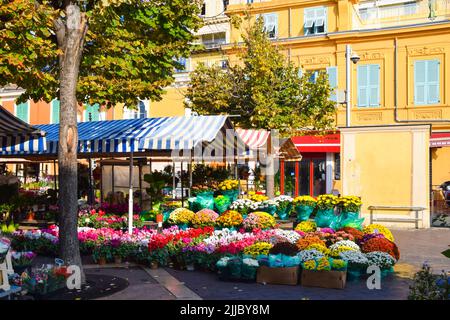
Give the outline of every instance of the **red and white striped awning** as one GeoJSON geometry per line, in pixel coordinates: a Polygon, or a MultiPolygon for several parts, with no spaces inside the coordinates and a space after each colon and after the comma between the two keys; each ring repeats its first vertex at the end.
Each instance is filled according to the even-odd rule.
{"type": "Polygon", "coordinates": [[[245,129],[237,128],[236,131],[237,132],[239,136],[250,149],[257,149],[261,148],[266,145],[268,137],[269,137],[270,133],[271,132],[266,130],[260,129],[261,130],[251,129],[245,129]]]}
{"type": "Polygon", "coordinates": [[[450,146],[450,132],[434,132],[436,133],[432,133],[430,137],[430,146],[431,148],[436,147],[441,147],[450,146]]]}

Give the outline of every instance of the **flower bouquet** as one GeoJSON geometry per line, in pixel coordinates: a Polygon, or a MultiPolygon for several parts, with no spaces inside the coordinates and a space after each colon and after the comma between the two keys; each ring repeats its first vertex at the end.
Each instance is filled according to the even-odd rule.
{"type": "Polygon", "coordinates": [[[221,215],[216,219],[216,225],[223,228],[234,228],[238,227],[242,224],[243,220],[243,219],[242,215],[238,212],[233,210],[227,210],[221,215]]]}
{"type": "Polygon", "coordinates": [[[308,220],[313,211],[316,205],[316,199],[310,196],[304,195],[306,196],[299,196],[295,198],[294,197],[293,204],[294,205],[297,215],[297,221],[299,222],[308,220]]]}
{"type": "Polygon", "coordinates": [[[274,198],[274,200],[277,204],[277,216],[282,220],[287,220],[292,210],[293,203],[293,198],[289,196],[284,195],[280,195],[280,196],[274,198]]]}
{"type": "Polygon", "coordinates": [[[261,229],[267,229],[274,228],[276,224],[276,222],[274,218],[269,214],[265,212],[257,212],[259,211],[251,213],[243,220],[243,225],[246,230],[261,229]]]}
{"type": "Polygon", "coordinates": [[[317,209],[317,213],[315,219],[318,227],[329,227],[335,229],[336,225],[338,221],[338,217],[334,213],[334,208],[338,202],[338,197],[330,194],[326,194],[324,195],[319,195],[317,198],[317,204],[316,202],[317,209]]]}
{"type": "Polygon", "coordinates": [[[362,251],[366,253],[375,251],[384,252],[390,254],[395,260],[399,260],[400,256],[400,253],[396,244],[383,237],[374,237],[370,239],[369,239],[362,244],[362,251]]]}
{"type": "Polygon", "coordinates": [[[355,196],[345,196],[338,199],[338,207],[341,212],[339,219],[339,228],[348,227],[352,227],[358,229],[362,229],[362,224],[365,218],[360,218],[360,212],[362,203],[360,198],[355,196]]]}
{"type": "Polygon", "coordinates": [[[339,258],[347,262],[348,265],[347,274],[351,279],[359,279],[362,275],[366,273],[366,271],[369,261],[365,255],[359,251],[349,250],[348,251],[344,251],[339,254],[339,258]]]}
{"type": "Polygon", "coordinates": [[[53,268],[42,268],[34,270],[29,274],[25,272],[21,276],[21,284],[23,289],[28,293],[32,295],[36,298],[40,298],[63,287],[66,279],[68,275],[66,273],[60,272],[60,268],[53,268]]]}
{"type": "Polygon", "coordinates": [[[231,202],[236,201],[239,195],[239,182],[240,181],[236,180],[227,179],[222,182],[218,185],[218,189],[221,191],[222,195],[227,196],[230,200],[231,202]]]}
{"type": "Polygon", "coordinates": [[[255,191],[250,191],[248,194],[250,200],[251,200],[255,202],[261,202],[269,199],[270,198],[262,194],[254,192],[255,191]]]}
{"type": "Polygon", "coordinates": [[[317,228],[317,224],[313,221],[309,221],[303,221],[298,224],[297,225],[295,229],[297,231],[306,232],[314,232],[317,228]]]}
{"type": "Polygon", "coordinates": [[[174,211],[174,210],[182,207],[182,203],[179,201],[168,201],[161,204],[160,208],[164,217],[164,221],[166,221],[168,218],[171,212],[174,211]]]}
{"type": "Polygon", "coordinates": [[[213,210],[214,208],[214,190],[215,189],[210,186],[206,185],[195,185],[191,187],[192,194],[196,195],[195,205],[196,203],[197,208],[204,209],[209,209],[213,210]]]}
{"type": "Polygon", "coordinates": [[[269,250],[273,247],[273,245],[267,242],[258,242],[245,248],[243,252],[245,255],[249,255],[255,258],[256,257],[260,255],[267,255],[269,254],[269,250]]]}
{"type": "Polygon", "coordinates": [[[364,234],[381,234],[387,239],[392,242],[394,242],[394,238],[391,231],[389,229],[382,225],[378,224],[370,224],[370,225],[365,226],[363,230],[364,234]]]}
{"type": "Polygon", "coordinates": [[[397,261],[390,255],[385,252],[376,251],[372,252],[366,253],[366,256],[368,260],[368,264],[369,266],[374,265],[380,268],[382,272],[382,276],[386,276],[388,274],[393,272],[393,267],[397,261]]]}

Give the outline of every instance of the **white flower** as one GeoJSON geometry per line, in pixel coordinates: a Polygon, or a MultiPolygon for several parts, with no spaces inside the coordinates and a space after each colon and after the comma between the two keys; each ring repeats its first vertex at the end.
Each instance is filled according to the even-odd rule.
{"type": "Polygon", "coordinates": [[[297,255],[302,263],[303,262],[310,260],[317,259],[324,257],[324,254],[319,251],[315,249],[310,249],[312,250],[304,250],[300,251],[297,255]]]}
{"type": "Polygon", "coordinates": [[[354,242],[350,240],[341,240],[330,246],[329,249],[333,251],[343,246],[349,247],[357,251],[360,251],[360,247],[354,242]]]}

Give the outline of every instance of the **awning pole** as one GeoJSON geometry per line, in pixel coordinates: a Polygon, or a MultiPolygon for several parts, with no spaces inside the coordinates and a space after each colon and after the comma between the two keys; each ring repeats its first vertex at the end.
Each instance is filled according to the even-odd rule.
{"type": "Polygon", "coordinates": [[[181,160],[180,178],[181,182],[181,195],[182,207],[184,207],[184,196],[183,179],[183,160],[181,160]]]}
{"type": "Polygon", "coordinates": [[[57,189],[57,178],[56,173],[57,175],[56,170],[56,160],[53,160],[53,170],[54,186],[55,192],[57,189]]]}
{"type": "MultiPolygon", "coordinates": [[[[152,172],[152,159],[150,156],[149,161],[149,173],[151,176],[152,172]]],[[[150,197],[150,210],[153,210],[153,200],[151,196],[150,197]]]]}
{"type": "Polygon", "coordinates": [[[133,228],[133,182],[132,184],[133,178],[133,151],[131,151],[130,154],[130,158],[129,177],[129,204],[128,223],[128,230],[129,234],[132,234],[133,228]]]}
{"type": "Polygon", "coordinates": [[[139,161],[139,183],[140,199],[140,207],[142,208],[143,201],[142,192],[142,165],[139,161]]]}
{"type": "Polygon", "coordinates": [[[176,198],[176,185],[175,168],[175,163],[173,160],[172,164],[173,178],[173,188],[172,192],[173,200],[177,199],[176,198]]]}
{"type": "Polygon", "coordinates": [[[100,207],[102,204],[104,196],[103,189],[103,169],[102,158],[100,158],[100,207]]]}

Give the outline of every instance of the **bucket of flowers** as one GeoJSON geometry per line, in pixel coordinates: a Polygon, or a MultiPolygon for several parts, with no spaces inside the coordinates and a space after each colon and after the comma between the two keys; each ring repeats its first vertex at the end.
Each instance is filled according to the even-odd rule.
{"type": "Polygon", "coordinates": [[[12,258],[12,262],[14,271],[18,274],[22,274],[23,272],[27,271],[31,268],[32,262],[36,256],[35,252],[29,251],[19,252],[13,251],[11,256],[12,258]]]}
{"type": "Polygon", "coordinates": [[[251,212],[257,210],[258,205],[253,201],[249,199],[238,199],[231,204],[230,209],[230,210],[234,210],[239,212],[240,213],[245,217],[251,212]]]}
{"type": "Polygon", "coordinates": [[[339,218],[339,227],[352,227],[357,229],[361,229],[364,219],[360,217],[360,212],[362,204],[360,197],[354,196],[344,196],[339,198],[338,199],[338,204],[337,206],[340,210],[341,214],[339,218]]]}
{"type": "Polygon", "coordinates": [[[220,228],[227,228],[233,230],[234,230],[241,225],[243,221],[243,217],[242,216],[238,211],[232,210],[227,210],[221,215],[216,219],[216,226],[220,228]]]}
{"type": "Polygon", "coordinates": [[[247,230],[251,231],[255,229],[260,229],[264,230],[273,228],[276,226],[276,222],[274,217],[269,214],[265,212],[260,212],[256,211],[258,212],[253,212],[248,215],[244,220],[243,223],[243,227],[247,230]]]}
{"type": "Polygon", "coordinates": [[[269,197],[268,197],[263,194],[259,192],[251,191],[249,191],[248,194],[248,199],[249,199],[255,202],[261,202],[269,199],[269,197]]]}
{"type": "Polygon", "coordinates": [[[231,202],[236,201],[239,195],[239,180],[227,179],[222,182],[218,185],[218,189],[219,189],[222,195],[227,196],[230,200],[231,202]]]}
{"type": "Polygon", "coordinates": [[[194,212],[188,209],[184,208],[178,208],[171,212],[168,221],[169,223],[178,225],[179,229],[184,229],[188,228],[191,223],[194,216],[194,212]]]}
{"type": "Polygon", "coordinates": [[[219,216],[217,213],[212,210],[208,209],[203,209],[194,214],[192,218],[191,223],[194,228],[200,228],[208,226],[214,226],[216,220],[219,216]]]}
{"type": "Polygon", "coordinates": [[[283,195],[279,195],[281,196],[276,197],[273,199],[277,204],[277,210],[276,212],[278,217],[282,220],[287,220],[289,217],[292,210],[293,204],[293,198],[289,196],[283,195]]]}
{"type": "Polygon", "coordinates": [[[174,210],[182,207],[182,205],[181,201],[167,201],[163,203],[162,203],[160,207],[161,210],[163,215],[163,221],[166,221],[168,218],[171,212],[174,211],[174,210]]]}
{"type": "Polygon", "coordinates": [[[301,285],[308,287],[318,287],[327,288],[344,289],[346,284],[346,280],[347,262],[341,259],[335,259],[324,257],[319,258],[302,262],[302,266],[301,285]]]}
{"type": "Polygon", "coordinates": [[[297,222],[307,221],[314,210],[316,205],[316,199],[310,196],[306,195],[302,196],[299,196],[295,198],[294,197],[293,203],[295,210],[297,214],[297,222]]]}
{"type": "Polygon", "coordinates": [[[208,185],[204,184],[199,184],[191,187],[191,191],[195,196],[196,198],[194,202],[194,207],[200,209],[198,210],[203,209],[205,208],[213,210],[214,208],[214,188],[208,185]]]}
{"type": "Polygon", "coordinates": [[[231,204],[230,198],[228,196],[224,195],[220,195],[215,198],[214,197],[214,201],[215,207],[220,214],[221,214],[227,210],[231,204]]]}
{"type": "Polygon", "coordinates": [[[257,204],[257,210],[260,211],[266,212],[272,215],[272,216],[276,213],[278,208],[278,204],[276,201],[272,200],[263,200],[265,201],[255,203],[257,204]]]}
{"type": "Polygon", "coordinates": [[[32,295],[36,299],[42,299],[47,295],[61,288],[65,285],[65,280],[70,275],[65,272],[65,268],[49,265],[44,267],[33,270],[29,273],[24,272],[20,277],[20,283],[23,290],[28,294],[32,295]]]}
{"type": "Polygon", "coordinates": [[[331,194],[326,194],[324,195],[318,195],[316,204],[317,210],[315,221],[317,226],[323,228],[327,227],[335,229],[337,225],[338,221],[338,217],[334,213],[334,209],[338,202],[338,197],[331,194]]]}

